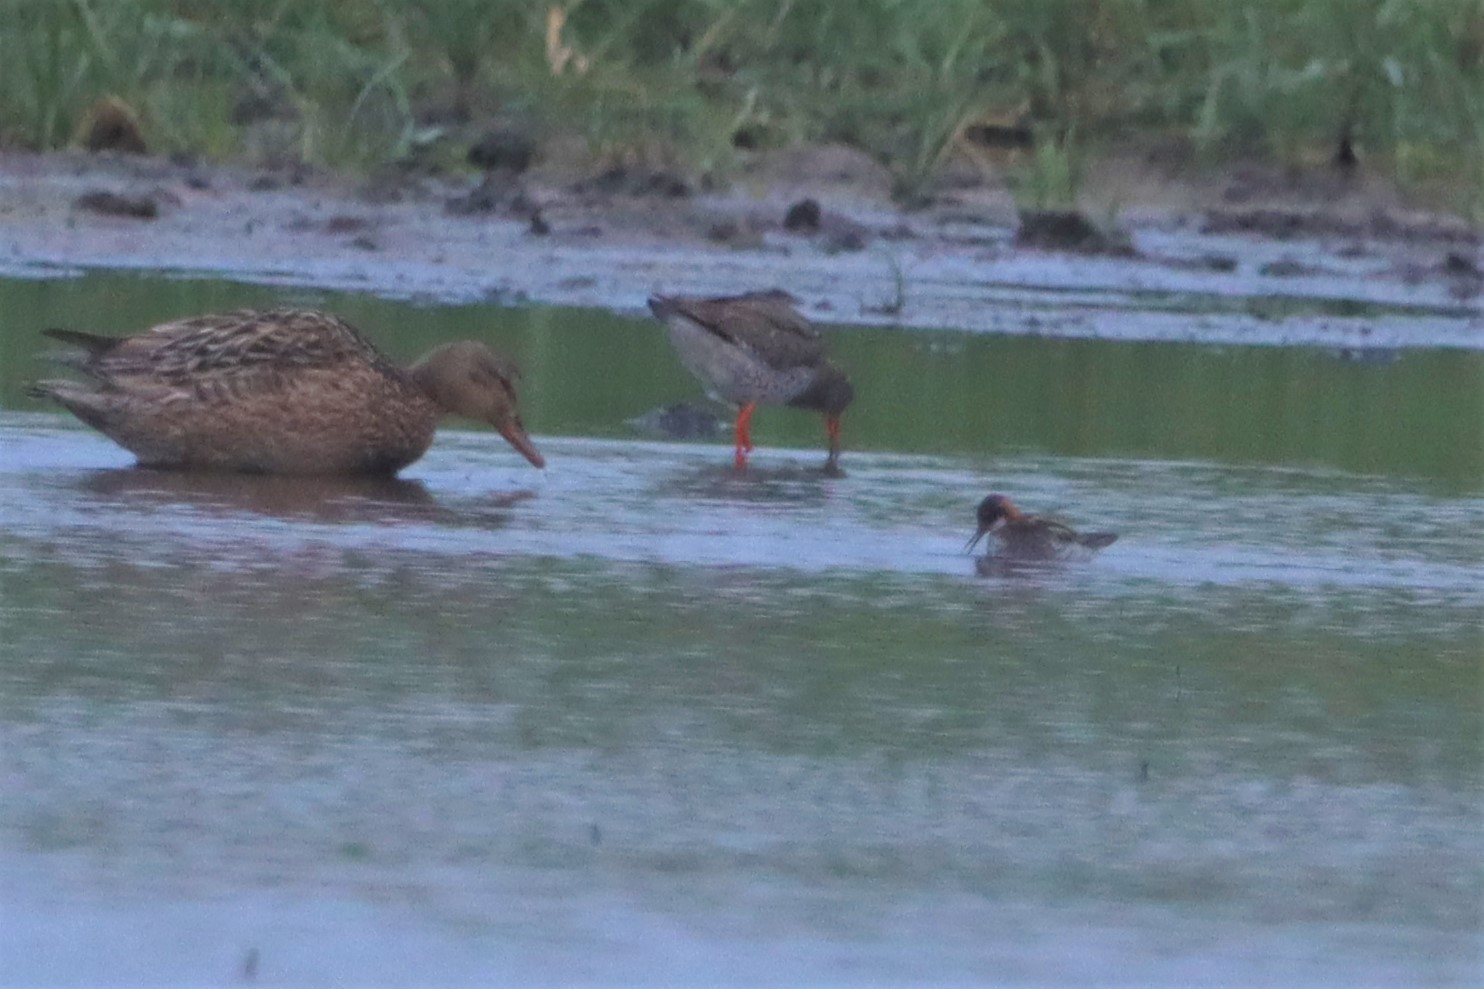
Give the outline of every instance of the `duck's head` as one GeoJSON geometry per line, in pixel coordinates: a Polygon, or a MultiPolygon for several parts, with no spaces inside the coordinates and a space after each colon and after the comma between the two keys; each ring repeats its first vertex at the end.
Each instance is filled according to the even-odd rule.
{"type": "Polygon", "coordinates": [[[408,370],[434,402],[447,413],[489,424],[536,467],[543,468],[546,463],[528,436],[519,414],[516,388],[519,372],[515,365],[498,357],[482,343],[466,341],[441,345],[428,353],[408,370]]]}
{"type": "Polygon", "coordinates": [[[983,499],[978,506],[976,514],[977,518],[977,528],[975,533],[966,545],[965,552],[969,552],[986,535],[994,532],[1007,523],[1013,521],[1021,516],[1019,509],[1004,495],[992,494],[983,499]]]}

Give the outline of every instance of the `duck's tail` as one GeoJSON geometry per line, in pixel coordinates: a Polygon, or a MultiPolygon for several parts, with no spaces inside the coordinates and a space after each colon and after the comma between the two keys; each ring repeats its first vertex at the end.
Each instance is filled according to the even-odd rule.
{"type": "Polygon", "coordinates": [[[40,400],[55,400],[53,386],[58,383],[54,381],[30,381],[23,386],[23,394],[30,398],[40,400]]]}
{"type": "Polygon", "coordinates": [[[26,385],[25,392],[29,397],[53,401],[69,410],[81,420],[94,428],[106,433],[116,416],[116,401],[105,391],[98,390],[86,384],[64,379],[32,381],[26,385]]]}
{"type": "Polygon", "coordinates": [[[85,384],[65,379],[45,379],[27,382],[23,390],[25,395],[34,399],[51,400],[67,406],[81,396],[94,395],[94,389],[85,384]]]}

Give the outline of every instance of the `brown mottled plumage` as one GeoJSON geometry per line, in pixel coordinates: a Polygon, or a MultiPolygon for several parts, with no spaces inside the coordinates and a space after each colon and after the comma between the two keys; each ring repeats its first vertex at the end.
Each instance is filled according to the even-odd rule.
{"type": "Polygon", "coordinates": [[[825,414],[829,448],[826,470],[838,471],[840,416],[854,398],[853,388],[845,374],[826,359],[823,342],[808,320],[795,308],[795,299],[785,291],[773,290],[718,298],[652,297],[647,301],[654,315],[665,322],[681,363],[699,379],[711,397],[741,407],[736,422],[736,466],[744,468],[751,448],[750,419],[758,404],[773,404],[813,410],[825,414]]]}
{"type": "Polygon", "coordinates": [[[1055,520],[1023,513],[1005,495],[993,494],[982,500],[977,509],[977,530],[964,549],[968,553],[986,534],[993,535],[1000,545],[993,558],[1005,560],[1044,562],[1073,559],[1091,554],[1117,540],[1117,534],[1108,532],[1080,533],[1055,520]]]}
{"type": "Polygon", "coordinates": [[[520,422],[514,381],[518,372],[478,342],[440,345],[407,369],[391,363],[350,324],[328,313],[281,308],[272,311],[242,310],[169,322],[132,337],[113,338],[69,330],[46,330],[44,334],[79,348],[80,353],[62,359],[91,381],[50,380],[34,383],[31,394],[56,400],[83,421],[135,454],[143,466],[230,470],[282,474],[392,474],[419,458],[431,444],[437,421],[450,414],[489,423],[536,467],[545,465],[520,422]]]}

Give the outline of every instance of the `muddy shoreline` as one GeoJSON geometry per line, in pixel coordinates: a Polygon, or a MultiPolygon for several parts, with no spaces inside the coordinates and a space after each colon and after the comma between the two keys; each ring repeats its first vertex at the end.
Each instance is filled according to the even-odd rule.
{"type": "Polygon", "coordinates": [[[964,187],[917,211],[895,207],[868,163],[824,148],[761,164],[724,193],[676,189],[659,176],[613,174],[583,181],[560,175],[398,176],[368,183],[325,174],[74,153],[0,155],[0,276],[55,279],[90,270],[139,270],[446,302],[500,301],[595,307],[638,313],[651,292],[717,293],[778,285],[800,296],[810,317],[825,324],[887,325],[1054,337],[1355,348],[1438,347],[1484,349],[1484,280],[1479,231],[1453,218],[1409,210],[1374,192],[1281,188],[1234,173],[1221,188],[1142,182],[1115,192],[1124,249],[1094,254],[1016,246],[1016,206],[1002,188],[964,187]],[[809,198],[820,205],[811,222],[784,224],[791,207],[809,198]]]}

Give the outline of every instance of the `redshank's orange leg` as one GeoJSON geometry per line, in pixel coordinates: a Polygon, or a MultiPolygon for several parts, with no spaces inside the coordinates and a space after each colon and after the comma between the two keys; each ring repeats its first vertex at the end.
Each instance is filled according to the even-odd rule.
{"type": "Polygon", "coordinates": [[[828,440],[828,447],[829,453],[826,465],[826,471],[837,471],[840,448],[841,421],[838,416],[826,416],[825,422],[828,440]]]}
{"type": "Polygon", "coordinates": [[[750,422],[757,406],[757,402],[748,402],[739,412],[737,423],[737,443],[749,453],[754,449],[750,436],[750,422]]]}
{"type": "Polygon", "coordinates": [[[735,466],[739,469],[745,468],[747,461],[747,454],[752,451],[753,445],[750,436],[750,420],[756,408],[756,402],[749,402],[740,409],[735,424],[735,466]]]}

